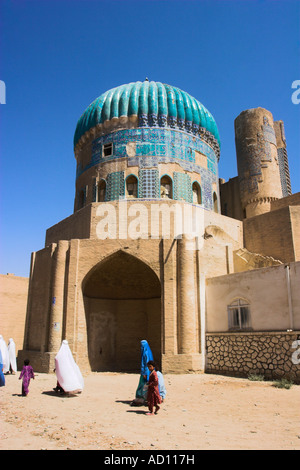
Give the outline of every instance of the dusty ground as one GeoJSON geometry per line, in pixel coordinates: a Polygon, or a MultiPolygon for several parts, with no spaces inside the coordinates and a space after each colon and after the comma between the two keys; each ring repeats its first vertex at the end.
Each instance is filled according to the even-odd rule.
{"type": "Polygon", "coordinates": [[[290,390],[274,388],[271,382],[252,382],[246,379],[241,379],[202,374],[178,375],[165,375],[165,381],[168,395],[158,415],[149,417],[145,415],[146,407],[131,407],[130,403],[134,396],[139,377],[135,374],[95,373],[85,377],[85,387],[82,394],[74,397],[62,397],[54,393],[52,389],[56,384],[55,375],[37,374],[36,379],[30,383],[30,392],[28,397],[21,397],[21,383],[18,379],[19,375],[6,377],[6,386],[0,389],[0,450],[76,449],[151,450],[280,449],[291,450],[300,448],[300,386],[293,385],[290,390]]]}

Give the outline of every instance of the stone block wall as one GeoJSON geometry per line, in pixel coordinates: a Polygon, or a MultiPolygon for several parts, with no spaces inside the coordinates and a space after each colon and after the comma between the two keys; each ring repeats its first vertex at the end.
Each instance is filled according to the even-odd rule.
{"type": "Polygon", "coordinates": [[[266,379],[273,380],[283,378],[291,380],[295,383],[300,384],[300,331],[286,332],[279,332],[219,333],[206,335],[206,363],[205,372],[209,373],[239,377],[247,377],[252,374],[263,375],[266,379]]]}

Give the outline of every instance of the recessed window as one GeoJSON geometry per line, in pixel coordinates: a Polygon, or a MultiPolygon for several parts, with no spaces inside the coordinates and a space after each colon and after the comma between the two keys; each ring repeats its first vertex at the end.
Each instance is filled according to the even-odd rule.
{"type": "Polygon", "coordinates": [[[172,182],[171,178],[165,175],[165,176],[162,177],[160,181],[160,192],[161,198],[165,198],[172,199],[172,182]]]}
{"type": "Polygon", "coordinates": [[[200,185],[196,182],[194,182],[192,186],[193,199],[193,203],[196,204],[201,204],[202,202],[202,198],[201,189],[200,185]]]}
{"type": "Polygon", "coordinates": [[[83,189],[84,190],[80,190],[78,200],[78,209],[80,209],[84,207],[85,203],[85,190],[83,189]]]}
{"type": "Polygon", "coordinates": [[[101,180],[98,185],[98,202],[103,202],[105,201],[106,189],[106,182],[103,180],[101,180]]]}
{"type": "Polygon", "coordinates": [[[238,299],[233,302],[227,307],[228,313],[228,319],[229,329],[234,330],[241,330],[250,329],[250,306],[248,302],[242,299],[238,299]]]}
{"type": "Polygon", "coordinates": [[[216,192],[214,192],[213,195],[213,208],[214,212],[218,213],[218,200],[216,192]]]}
{"type": "Polygon", "coordinates": [[[103,156],[106,157],[111,156],[113,153],[113,145],[112,143],[108,143],[103,145],[103,156]]]}
{"type": "Polygon", "coordinates": [[[133,174],[126,179],[126,197],[129,198],[137,198],[138,190],[138,183],[137,179],[133,174]]]}

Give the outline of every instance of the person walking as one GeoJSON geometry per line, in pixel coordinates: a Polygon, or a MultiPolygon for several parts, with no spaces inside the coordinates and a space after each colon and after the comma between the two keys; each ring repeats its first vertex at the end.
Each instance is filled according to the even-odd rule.
{"type": "Polygon", "coordinates": [[[22,396],[27,396],[29,392],[29,388],[30,380],[35,378],[33,369],[28,359],[24,359],[24,363],[19,379],[20,381],[22,378],[22,396]]]}
{"type": "Polygon", "coordinates": [[[16,354],[16,350],[15,343],[13,339],[14,338],[10,338],[8,344],[8,349],[10,365],[9,369],[11,374],[15,375],[17,371],[16,354]]]}
{"type": "Polygon", "coordinates": [[[160,408],[159,404],[161,403],[161,397],[159,391],[159,383],[157,373],[155,369],[155,364],[152,360],[147,363],[148,368],[150,372],[148,383],[148,389],[147,400],[149,412],[146,413],[146,415],[151,416],[154,414],[157,414],[160,408]],[[155,407],[155,411],[153,412],[154,407],[155,407]]]}
{"type": "Polygon", "coordinates": [[[7,374],[9,372],[10,366],[9,354],[7,346],[5,341],[2,335],[0,335],[0,348],[2,356],[3,372],[5,374],[7,374]]]}
{"type": "Polygon", "coordinates": [[[63,340],[60,348],[55,358],[55,371],[57,379],[58,389],[67,395],[77,394],[82,392],[84,387],[84,380],[80,370],[74,359],[70,348],[67,340],[63,340]]]}
{"type": "Polygon", "coordinates": [[[140,340],[141,352],[141,360],[140,371],[139,382],[136,391],[135,395],[135,399],[131,402],[131,406],[139,406],[145,404],[145,389],[147,388],[147,384],[149,377],[150,373],[147,364],[150,360],[153,360],[153,355],[150,347],[147,340],[140,340]]]}

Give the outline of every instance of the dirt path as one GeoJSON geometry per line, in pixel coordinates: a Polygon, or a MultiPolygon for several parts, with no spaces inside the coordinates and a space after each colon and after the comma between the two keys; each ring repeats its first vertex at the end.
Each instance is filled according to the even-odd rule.
{"type": "Polygon", "coordinates": [[[152,450],[245,449],[300,449],[300,386],[295,385],[289,390],[274,388],[270,382],[253,382],[249,380],[201,374],[179,375],[165,375],[165,381],[167,392],[167,397],[158,416],[145,416],[146,407],[131,407],[130,403],[134,396],[138,381],[138,375],[132,374],[96,373],[85,377],[85,387],[82,394],[74,397],[62,397],[52,392],[57,380],[54,375],[37,374],[36,379],[30,383],[30,392],[28,397],[21,397],[21,383],[18,379],[19,375],[6,377],[6,386],[0,389],[0,450],[77,449],[152,450]]]}

